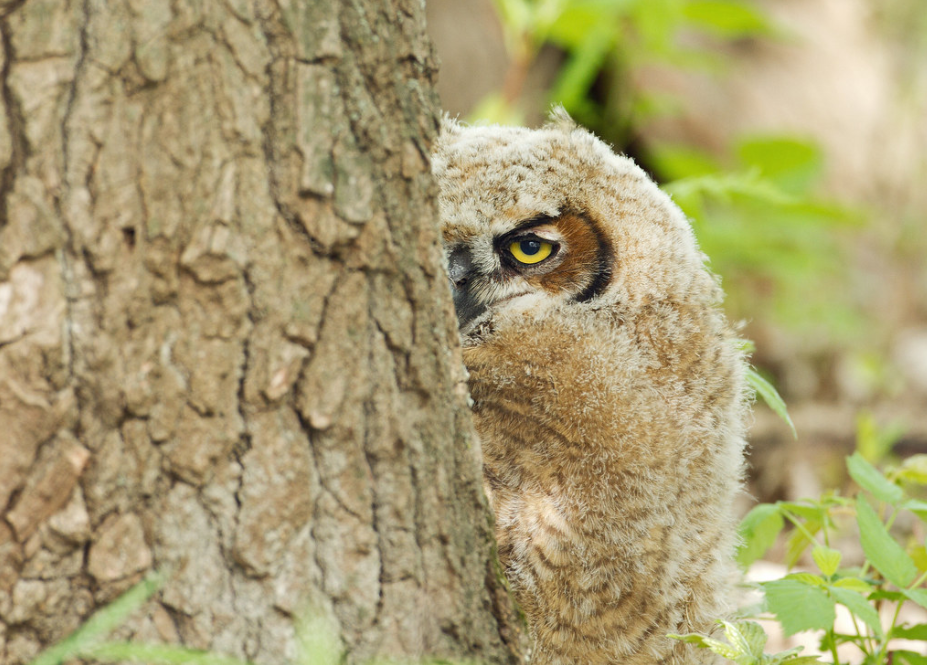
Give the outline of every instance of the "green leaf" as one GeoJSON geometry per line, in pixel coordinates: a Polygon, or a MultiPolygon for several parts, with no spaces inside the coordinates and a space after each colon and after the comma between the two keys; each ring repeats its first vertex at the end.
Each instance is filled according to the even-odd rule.
{"type": "Polygon", "coordinates": [[[303,665],[337,665],[343,661],[343,651],[338,630],[333,618],[318,599],[310,598],[305,606],[299,614],[295,623],[299,657],[298,661],[303,665]]]}
{"type": "Polygon", "coordinates": [[[927,665],[927,656],[911,651],[905,650],[894,650],[891,652],[892,660],[889,662],[901,662],[910,665],[927,665]]]}
{"type": "Polygon", "coordinates": [[[812,655],[810,656],[800,656],[786,659],[782,662],[788,665],[810,665],[816,663],[820,663],[825,662],[820,660],[819,656],[812,655]]]}
{"type": "Polygon", "coordinates": [[[698,195],[729,202],[735,195],[745,197],[756,202],[778,206],[783,206],[795,203],[795,199],[779,189],[771,182],[762,178],[758,170],[736,173],[712,174],[682,178],[666,184],[662,188],[674,197],[689,197],[698,195]]]}
{"type": "Polygon", "coordinates": [[[781,501],[777,504],[781,509],[799,516],[808,521],[822,522],[826,513],[826,506],[820,502],[813,502],[807,500],[804,502],[793,502],[781,501]]]}
{"type": "Polygon", "coordinates": [[[677,634],[668,634],[667,637],[689,643],[695,644],[700,648],[708,649],[717,654],[729,660],[737,660],[741,653],[730,645],[720,641],[702,635],[694,634],[679,635],[677,634]]]}
{"type": "Polygon", "coordinates": [[[765,14],[747,5],[729,0],[692,0],[684,5],[684,14],[692,23],[717,34],[722,37],[733,38],[744,38],[768,33],[771,29],[765,14]]]}
{"type": "Polygon", "coordinates": [[[813,536],[821,530],[822,526],[822,522],[821,518],[817,516],[813,518],[806,518],[803,531],[796,529],[789,538],[787,543],[785,564],[790,568],[795,564],[809,545],[813,544],[806,534],[813,536]]]}
{"type": "Polygon", "coordinates": [[[551,102],[563,104],[567,109],[575,108],[585,100],[588,92],[613,46],[616,36],[611,25],[600,23],[585,34],[584,39],[571,50],[568,61],[561,69],[550,96],[551,102]]]}
{"type": "Polygon", "coordinates": [[[98,661],[114,663],[123,662],[139,662],[151,665],[157,664],[172,665],[249,665],[246,661],[205,651],[173,645],[157,644],[123,643],[104,643],[90,648],[84,655],[98,661]]]}
{"type": "Polygon", "coordinates": [[[847,577],[835,581],[832,585],[834,587],[855,591],[862,594],[867,595],[872,592],[872,586],[866,582],[860,579],[851,577],[847,577]]]}
{"type": "Polygon", "coordinates": [[[751,621],[746,621],[734,623],[723,621],[718,622],[724,626],[725,635],[728,641],[738,652],[755,660],[761,660],[764,654],[763,650],[768,639],[766,633],[760,625],[751,621]]]}
{"type": "Polygon", "coordinates": [[[927,624],[917,624],[912,626],[897,626],[892,629],[891,636],[893,638],[911,639],[912,640],[927,641],[927,624]]]}
{"type": "Polygon", "coordinates": [[[857,484],[877,498],[881,500],[894,505],[898,503],[905,497],[901,488],[890,481],[865,459],[860,453],[856,452],[845,461],[850,475],[857,484]]]}
{"type": "Polygon", "coordinates": [[[765,593],[768,609],[775,614],[787,637],[805,630],[824,630],[832,627],[836,618],[835,603],[825,590],[819,587],[812,586],[793,580],[784,579],[761,584],[765,593]]]}
{"type": "Polygon", "coordinates": [[[927,485],[927,455],[923,454],[918,454],[905,459],[901,466],[896,472],[897,477],[910,482],[922,485],[927,485]]]}
{"type": "Polygon", "coordinates": [[[812,573],[802,572],[788,574],[784,579],[789,579],[813,586],[823,587],[826,586],[825,580],[821,577],[812,573]]]}
{"type": "Polygon", "coordinates": [[[915,514],[920,520],[927,522],[927,502],[916,499],[908,499],[898,504],[898,507],[904,509],[909,510],[915,514]]]}
{"type": "Polygon", "coordinates": [[[787,408],[785,403],[773,385],[759,374],[754,368],[750,367],[747,372],[747,382],[766,403],[789,427],[792,433],[793,437],[797,439],[797,431],[788,413],[787,408]]]}
{"type": "Polygon", "coordinates": [[[927,608],[927,590],[919,588],[917,589],[903,589],[902,594],[906,597],[922,607],[927,608]]]}
{"type": "Polygon", "coordinates": [[[917,569],[913,560],[891,536],[863,495],[858,495],[857,500],[857,519],[862,547],[867,558],[877,570],[891,583],[902,590],[916,578],[917,569]]]}
{"type": "Polygon", "coordinates": [[[67,660],[73,659],[87,652],[113,630],[122,624],[126,618],[143,605],[161,587],[162,579],[158,574],[150,574],[111,603],[96,612],[81,626],[65,639],[42,652],[29,665],[59,665],[67,660]]]}
{"type": "Polygon", "coordinates": [[[856,446],[858,451],[870,462],[877,462],[883,459],[892,449],[897,441],[906,429],[896,422],[884,428],[880,428],[872,414],[864,412],[859,415],[857,419],[856,446]]]}
{"type": "Polygon", "coordinates": [[[745,166],[759,169],[763,176],[771,179],[784,190],[794,194],[806,193],[820,173],[823,165],[820,148],[813,143],[789,137],[775,136],[749,138],[741,142],[739,149],[740,157],[745,166]]]}
{"type": "Polygon", "coordinates": [[[741,523],[739,529],[740,542],[735,556],[736,560],[741,567],[746,569],[755,561],[764,555],[775,542],[784,525],[784,520],[776,504],[759,504],[749,511],[741,523]]]}
{"type": "Polygon", "coordinates": [[[667,635],[668,638],[698,645],[704,647],[706,637],[702,635],[694,633],[684,634],[675,634],[671,633],[667,635]]]}
{"type": "Polygon", "coordinates": [[[866,598],[857,592],[835,586],[831,586],[830,591],[838,602],[846,607],[869,626],[875,634],[881,637],[883,633],[879,615],[875,608],[868,602],[866,598]]]}
{"type": "Polygon", "coordinates": [[[837,572],[842,559],[842,555],[839,551],[823,546],[818,545],[812,551],[813,559],[823,575],[829,578],[837,572]]]}

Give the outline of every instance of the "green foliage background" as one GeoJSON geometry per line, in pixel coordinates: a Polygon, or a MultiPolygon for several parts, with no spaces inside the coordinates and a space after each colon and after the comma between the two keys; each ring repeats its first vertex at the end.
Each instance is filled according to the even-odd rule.
{"type": "Polygon", "coordinates": [[[687,213],[714,271],[722,277],[732,317],[779,326],[807,339],[828,337],[834,345],[852,344],[862,333],[862,318],[847,288],[847,241],[865,222],[866,216],[819,197],[819,186],[824,166],[823,152],[812,138],[786,135],[738,137],[720,158],[690,144],[653,144],[640,141],[641,129],[655,119],[678,112],[682,100],[642,92],[632,83],[645,69],[658,67],[721,77],[733,64],[722,47],[742,40],[782,40],[787,36],[755,3],[744,0],[495,0],[511,63],[504,88],[486,97],[470,114],[473,121],[521,124],[540,109],[529,108],[523,85],[528,72],[544,49],[557,49],[564,57],[543,105],[561,104],[576,120],[622,151],[630,151],[687,213]]]}

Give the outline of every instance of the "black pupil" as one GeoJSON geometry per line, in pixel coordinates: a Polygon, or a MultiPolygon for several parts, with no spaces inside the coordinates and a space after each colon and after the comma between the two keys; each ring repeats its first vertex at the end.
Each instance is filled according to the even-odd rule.
{"type": "Polygon", "coordinates": [[[525,255],[532,256],[538,253],[541,249],[541,242],[537,240],[524,240],[520,242],[520,249],[525,255]]]}

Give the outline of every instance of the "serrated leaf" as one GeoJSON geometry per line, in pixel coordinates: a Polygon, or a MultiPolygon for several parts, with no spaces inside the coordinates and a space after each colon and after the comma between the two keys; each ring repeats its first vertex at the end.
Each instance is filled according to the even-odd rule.
{"type": "Polygon", "coordinates": [[[872,586],[866,582],[857,578],[848,577],[846,578],[842,578],[833,582],[832,586],[857,592],[866,595],[872,592],[872,586]]]}
{"type": "Polygon", "coordinates": [[[814,561],[825,577],[830,577],[836,573],[842,559],[842,555],[839,551],[823,546],[818,545],[812,550],[812,554],[814,561]]]}
{"type": "Polygon", "coordinates": [[[774,543],[784,525],[784,521],[778,507],[774,504],[758,504],[745,517],[739,527],[740,542],[735,557],[739,565],[745,569],[758,559],[763,556],[774,543]]]}
{"type": "Polygon", "coordinates": [[[887,580],[900,589],[907,587],[915,578],[918,572],[915,563],[899,544],[893,539],[864,496],[860,495],[857,499],[857,522],[859,527],[861,543],[866,557],[872,564],[887,580]]]}
{"type": "Polygon", "coordinates": [[[855,615],[867,624],[877,636],[882,637],[883,631],[878,612],[863,595],[851,590],[835,586],[831,586],[830,591],[838,602],[846,607],[855,615]]]}
{"type": "Polygon", "coordinates": [[[799,572],[786,575],[784,579],[794,580],[804,584],[822,587],[826,585],[826,583],[824,579],[816,574],[804,572],[799,572]]]}
{"type": "Polygon", "coordinates": [[[890,481],[865,459],[860,453],[856,452],[845,461],[850,475],[857,484],[877,498],[893,505],[899,503],[904,497],[903,490],[890,481]]]}
{"type": "Polygon", "coordinates": [[[742,654],[757,660],[761,660],[763,656],[763,651],[768,638],[762,627],[755,622],[747,621],[735,623],[719,621],[724,627],[725,635],[729,643],[742,654]]]}
{"type": "Polygon", "coordinates": [[[786,636],[808,630],[824,630],[832,627],[836,617],[835,610],[835,602],[824,589],[793,580],[783,579],[762,584],[766,596],[767,606],[781,624],[786,636]]]}

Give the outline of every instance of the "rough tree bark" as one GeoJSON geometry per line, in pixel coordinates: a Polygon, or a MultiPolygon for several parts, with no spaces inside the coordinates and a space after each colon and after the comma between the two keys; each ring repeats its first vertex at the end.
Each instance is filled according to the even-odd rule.
{"type": "Polygon", "coordinates": [[[0,663],[23,663],[154,568],[170,573],[164,589],[123,630],[124,638],[177,642],[274,664],[294,657],[292,618],[308,603],[334,618],[351,663],[377,656],[438,656],[513,663],[513,625],[490,561],[492,541],[461,374],[455,326],[440,262],[428,152],[437,129],[433,60],[419,0],[0,0],[0,511],[0,663]]]}

